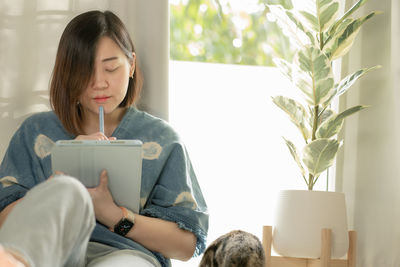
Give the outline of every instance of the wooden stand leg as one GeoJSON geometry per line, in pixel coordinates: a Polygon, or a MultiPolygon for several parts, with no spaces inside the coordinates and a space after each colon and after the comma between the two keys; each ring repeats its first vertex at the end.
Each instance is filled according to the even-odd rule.
{"type": "Polygon", "coordinates": [[[272,235],[272,226],[263,226],[263,239],[262,241],[264,249],[265,257],[265,267],[271,267],[271,253],[272,235]]]}
{"type": "Polygon", "coordinates": [[[348,267],[356,267],[356,251],[357,233],[354,231],[349,231],[349,242],[348,259],[348,267]]]}
{"type": "Polygon", "coordinates": [[[330,229],[322,229],[321,234],[321,246],[322,244],[321,251],[321,267],[330,267],[331,257],[331,247],[332,249],[331,243],[332,237],[332,233],[330,229]]]}
{"type": "Polygon", "coordinates": [[[263,236],[262,241],[264,249],[265,257],[265,267],[356,267],[356,245],[357,235],[355,231],[349,231],[349,247],[348,252],[347,259],[331,259],[332,241],[332,233],[331,229],[321,229],[321,257],[317,259],[298,258],[277,256],[271,256],[272,244],[272,226],[263,226],[263,236]]]}

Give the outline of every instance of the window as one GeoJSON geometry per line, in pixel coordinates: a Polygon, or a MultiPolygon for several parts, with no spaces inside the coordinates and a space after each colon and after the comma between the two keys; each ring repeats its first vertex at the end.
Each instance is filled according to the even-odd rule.
{"type": "MultiPolygon", "coordinates": [[[[293,85],[272,65],[271,54],[287,52],[286,56],[291,57],[288,41],[286,49],[273,45],[273,39],[267,43],[267,37],[272,39],[278,36],[277,27],[266,20],[262,4],[258,1],[246,1],[246,5],[240,5],[241,1],[205,1],[171,1],[171,51],[170,72],[170,122],[181,135],[187,147],[201,187],[209,208],[210,218],[208,244],[220,236],[232,230],[239,229],[253,233],[261,239],[263,225],[272,225],[276,194],[282,189],[307,189],[304,181],[281,136],[302,142],[301,137],[284,113],[272,103],[271,96],[281,94],[289,95],[293,85]]],[[[192,259],[189,264],[174,261],[173,266],[197,266],[201,257],[192,259]]],[[[316,184],[324,189],[323,180],[316,184]]]]}

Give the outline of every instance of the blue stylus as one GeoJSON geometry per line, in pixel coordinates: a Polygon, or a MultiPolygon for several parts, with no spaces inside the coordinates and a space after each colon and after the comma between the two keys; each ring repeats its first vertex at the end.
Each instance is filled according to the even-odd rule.
{"type": "Polygon", "coordinates": [[[99,124],[100,132],[104,134],[104,111],[103,106],[100,106],[99,109],[99,124]]]}

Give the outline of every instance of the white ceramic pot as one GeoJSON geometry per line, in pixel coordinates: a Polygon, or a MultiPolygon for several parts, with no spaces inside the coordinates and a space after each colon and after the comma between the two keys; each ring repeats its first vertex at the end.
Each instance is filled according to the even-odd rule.
{"type": "Polygon", "coordinates": [[[332,230],[332,249],[331,254],[332,258],[339,258],[345,255],[348,249],[348,233],[346,209],[344,193],[317,191],[287,190],[280,192],[276,210],[273,234],[273,247],[276,252],[283,256],[303,258],[320,258],[321,252],[321,229],[328,228],[332,230]]]}

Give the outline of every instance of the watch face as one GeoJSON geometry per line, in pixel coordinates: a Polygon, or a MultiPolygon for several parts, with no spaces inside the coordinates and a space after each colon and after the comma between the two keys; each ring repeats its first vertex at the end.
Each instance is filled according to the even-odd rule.
{"type": "Polygon", "coordinates": [[[125,236],[130,230],[133,226],[135,224],[131,221],[125,218],[120,221],[120,222],[116,224],[114,228],[114,232],[120,235],[125,236]]]}

